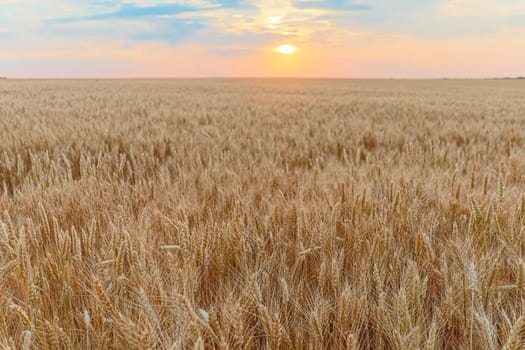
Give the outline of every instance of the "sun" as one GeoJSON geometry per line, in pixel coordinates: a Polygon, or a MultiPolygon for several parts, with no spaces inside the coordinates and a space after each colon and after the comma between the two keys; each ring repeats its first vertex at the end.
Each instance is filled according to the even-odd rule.
{"type": "Polygon", "coordinates": [[[287,44],[283,44],[285,45],[281,45],[276,48],[276,51],[282,54],[289,55],[290,55],[295,53],[297,49],[293,45],[287,44]]]}

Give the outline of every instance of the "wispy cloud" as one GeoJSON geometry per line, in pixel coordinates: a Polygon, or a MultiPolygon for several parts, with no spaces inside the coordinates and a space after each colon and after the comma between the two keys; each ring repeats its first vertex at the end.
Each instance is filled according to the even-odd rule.
{"type": "Polygon", "coordinates": [[[357,11],[370,10],[374,7],[370,4],[357,2],[345,0],[296,0],[294,3],[295,7],[300,8],[308,8],[327,9],[331,9],[341,11],[357,11]]]}
{"type": "Polygon", "coordinates": [[[190,11],[198,11],[202,8],[179,4],[163,4],[152,6],[143,6],[132,4],[125,4],[116,10],[104,13],[94,14],[89,16],[75,17],[64,17],[53,19],[52,22],[67,22],[90,21],[97,21],[113,19],[145,19],[160,16],[167,16],[190,11]]]}
{"type": "Polygon", "coordinates": [[[442,2],[441,7],[442,11],[447,15],[454,17],[466,18],[491,19],[503,19],[514,16],[518,14],[525,14],[525,2],[521,0],[507,0],[503,1],[499,0],[446,0],[442,2]]]}

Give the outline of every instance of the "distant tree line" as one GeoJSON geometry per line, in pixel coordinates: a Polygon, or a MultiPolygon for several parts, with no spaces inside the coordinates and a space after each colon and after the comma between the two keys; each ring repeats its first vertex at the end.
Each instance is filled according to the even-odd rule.
{"type": "MultiPolygon", "coordinates": [[[[497,80],[525,80],[525,76],[520,76],[522,77],[510,77],[494,78],[497,80]]],[[[489,79],[491,79],[490,77],[489,79]]]]}

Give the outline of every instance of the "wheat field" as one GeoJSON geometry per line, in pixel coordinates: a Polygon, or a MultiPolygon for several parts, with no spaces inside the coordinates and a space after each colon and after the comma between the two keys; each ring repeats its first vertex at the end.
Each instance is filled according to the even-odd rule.
{"type": "Polygon", "coordinates": [[[524,349],[525,343],[525,81],[266,80],[199,80],[17,81],[0,81],[0,341],[3,349],[524,349]]]}

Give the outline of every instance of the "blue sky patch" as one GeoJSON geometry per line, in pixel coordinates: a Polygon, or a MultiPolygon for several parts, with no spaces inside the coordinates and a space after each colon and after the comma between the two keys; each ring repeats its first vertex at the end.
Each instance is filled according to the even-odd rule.
{"type": "Polygon", "coordinates": [[[175,46],[185,41],[190,40],[197,31],[206,27],[207,26],[203,23],[192,21],[191,22],[183,20],[165,20],[164,23],[153,31],[143,31],[134,33],[131,37],[133,41],[138,41],[142,42],[147,41],[160,41],[168,43],[173,46],[175,46]]]}
{"type": "Polygon", "coordinates": [[[67,17],[54,20],[56,22],[68,22],[96,20],[117,19],[122,19],[127,20],[153,17],[174,15],[185,12],[197,11],[201,11],[202,8],[186,6],[187,5],[171,4],[143,7],[134,5],[126,4],[116,11],[83,17],[67,17]]]}

